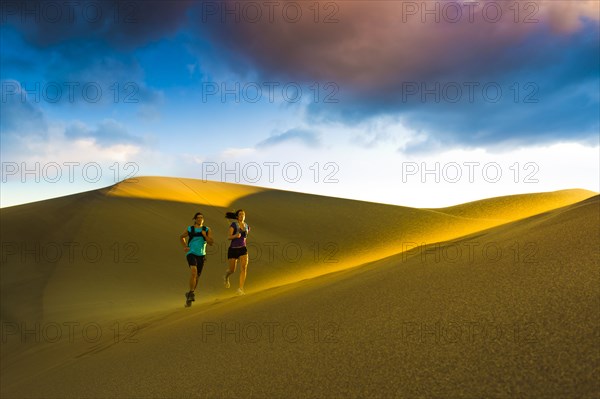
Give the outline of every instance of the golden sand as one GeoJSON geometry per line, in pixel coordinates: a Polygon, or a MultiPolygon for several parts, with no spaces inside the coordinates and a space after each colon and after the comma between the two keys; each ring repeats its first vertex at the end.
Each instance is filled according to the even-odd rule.
{"type": "Polygon", "coordinates": [[[599,393],[598,361],[600,229],[598,196],[582,189],[494,198],[442,209],[416,209],[218,183],[161,178],[139,178],[137,183],[121,183],[111,188],[1,210],[3,246],[2,279],[2,397],[418,397],[593,397],[599,393]],[[221,287],[226,251],[224,211],[239,207],[246,208],[251,259],[245,297],[233,297],[237,275],[232,276],[232,290],[221,287]],[[202,211],[218,242],[209,252],[197,291],[197,302],[189,309],[183,309],[188,271],[178,238],[197,210],[202,211]],[[100,325],[102,336],[95,341],[74,328],[100,325]],[[57,324],[64,335],[56,342],[48,342],[57,324]],[[11,331],[14,326],[30,328],[29,337],[11,331]],[[66,325],[74,327],[73,341],[68,341],[66,325]],[[48,227],[31,230],[32,219],[48,227]]]}

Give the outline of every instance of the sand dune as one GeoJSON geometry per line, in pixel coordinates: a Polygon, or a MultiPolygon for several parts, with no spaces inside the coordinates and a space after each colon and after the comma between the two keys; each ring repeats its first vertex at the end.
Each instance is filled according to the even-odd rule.
{"type": "Polygon", "coordinates": [[[186,309],[180,308],[129,320],[138,328],[127,342],[114,340],[112,335],[93,345],[76,338],[75,342],[37,351],[36,358],[48,363],[32,375],[18,370],[25,366],[15,361],[2,371],[10,384],[3,384],[3,396],[18,397],[452,397],[535,398],[597,397],[600,392],[598,337],[600,322],[600,274],[600,196],[578,203],[426,248],[418,249],[358,267],[254,293],[242,298],[230,298],[186,309]],[[451,248],[476,248],[457,257],[451,248]]]}
{"type": "Polygon", "coordinates": [[[204,212],[207,225],[213,229],[217,242],[211,249],[199,288],[199,300],[211,301],[224,294],[219,282],[226,263],[227,242],[224,237],[229,223],[223,216],[225,211],[240,207],[247,209],[247,219],[253,230],[249,243],[251,259],[247,290],[259,290],[374,261],[418,246],[455,238],[522,217],[527,211],[521,210],[512,220],[507,209],[518,208],[529,209],[531,214],[576,202],[594,194],[583,190],[570,190],[486,200],[460,206],[460,213],[453,209],[427,210],[355,201],[230,184],[187,179],[148,177],[123,182],[110,188],[2,210],[2,320],[62,320],[74,313],[93,319],[135,314],[156,309],[179,307],[188,271],[178,237],[185,229],[196,210],[204,212]],[[34,219],[47,228],[32,229],[34,219]],[[501,201],[504,206],[487,206],[501,201]]]}
{"type": "Polygon", "coordinates": [[[136,183],[27,205],[2,209],[2,397],[230,397],[234,396],[279,397],[439,396],[444,397],[553,397],[598,395],[598,355],[598,272],[598,198],[583,190],[504,197],[433,210],[390,206],[235,185],[181,179],[139,178],[136,183]],[[246,208],[253,231],[247,297],[235,298],[219,284],[225,263],[223,239],[212,250],[199,286],[198,302],[190,310],[182,307],[188,271],[177,238],[197,210],[202,210],[218,238],[228,227],[222,213],[236,207],[246,208]],[[491,321],[524,331],[507,342],[475,341],[477,328],[491,321]],[[451,330],[457,322],[471,341],[443,342],[439,325],[451,330]],[[42,341],[35,345],[35,331],[24,344],[19,323],[39,324],[42,341]],[[76,327],[99,325],[104,335],[88,343],[76,327]],[[49,333],[60,324],[64,338],[50,344],[43,332],[49,333]],[[65,339],[65,322],[74,328],[73,343],[65,339]],[[279,339],[264,341],[277,322],[279,339]],[[219,334],[229,326],[240,336],[219,334]],[[33,219],[49,228],[31,229],[33,219]],[[256,341],[250,334],[259,331],[263,336],[256,341]],[[293,332],[300,330],[300,338],[294,341],[293,332]]]}

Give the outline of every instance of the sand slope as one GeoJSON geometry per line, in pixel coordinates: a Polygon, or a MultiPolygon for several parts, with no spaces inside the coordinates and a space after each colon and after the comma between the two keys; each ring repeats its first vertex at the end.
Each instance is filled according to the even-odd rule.
{"type": "Polygon", "coordinates": [[[127,343],[109,336],[94,345],[76,339],[72,344],[39,349],[37,359],[49,363],[36,376],[26,376],[17,362],[3,368],[3,396],[18,397],[469,397],[526,397],[539,398],[596,397],[600,394],[599,351],[600,312],[600,202],[598,196],[575,204],[466,236],[457,240],[404,253],[359,267],[251,294],[241,298],[226,298],[213,303],[129,319],[137,328],[127,343]],[[59,350],[70,355],[56,358],[54,365],[48,359],[59,350]]]}

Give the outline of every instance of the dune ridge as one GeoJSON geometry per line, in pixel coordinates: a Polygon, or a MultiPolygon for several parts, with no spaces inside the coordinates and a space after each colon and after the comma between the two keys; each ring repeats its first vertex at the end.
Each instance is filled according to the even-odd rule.
{"type": "Polygon", "coordinates": [[[589,190],[577,189],[569,189],[552,192],[542,193],[520,194],[518,202],[514,200],[514,196],[504,196],[475,201],[444,208],[430,208],[430,209],[450,215],[461,217],[484,219],[489,218],[489,215],[493,215],[493,219],[497,219],[506,221],[510,221],[530,216],[561,207],[569,205],[575,202],[579,202],[598,194],[589,190]]]}
{"type": "Polygon", "coordinates": [[[108,188],[100,190],[107,196],[139,198],[209,205],[216,207],[226,207],[240,198],[250,195],[263,192],[269,190],[261,187],[237,184],[230,184],[211,181],[185,178],[153,177],[139,177],[127,179],[108,188]]]}

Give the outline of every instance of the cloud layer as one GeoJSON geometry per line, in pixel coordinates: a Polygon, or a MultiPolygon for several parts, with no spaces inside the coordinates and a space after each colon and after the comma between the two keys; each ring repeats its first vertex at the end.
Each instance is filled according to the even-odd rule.
{"type": "Polygon", "coordinates": [[[314,103],[310,105],[311,117],[321,120],[344,121],[351,124],[380,115],[401,115],[412,129],[423,131],[441,141],[449,143],[482,145],[499,142],[553,141],[568,134],[571,139],[586,139],[597,132],[598,48],[598,1],[499,2],[495,1],[465,2],[361,1],[327,3],[329,8],[321,4],[319,17],[307,4],[297,2],[300,12],[282,4],[256,21],[251,9],[238,2],[223,2],[215,9],[196,10],[195,18],[204,22],[197,27],[198,35],[206,36],[219,45],[231,63],[242,63],[266,77],[302,81],[334,82],[340,89],[338,104],[314,103]]]}
{"type": "MultiPolygon", "coordinates": [[[[270,81],[335,84],[337,102],[314,101],[308,105],[307,123],[331,121],[349,126],[384,116],[402,120],[406,127],[426,137],[429,142],[460,146],[555,141],[567,138],[585,141],[597,135],[599,75],[599,3],[595,1],[548,1],[514,2],[483,0],[476,2],[428,1],[245,2],[236,0],[212,1],[47,2],[31,0],[7,2],[2,11],[3,35],[17,31],[31,56],[19,57],[22,45],[12,51],[6,39],[2,43],[8,55],[3,61],[4,79],[13,79],[26,69],[48,81],[97,81],[107,87],[114,81],[135,83],[136,97],[151,108],[162,101],[162,88],[153,87],[146,76],[171,76],[158,81],[184,83],[184,77],[172,77],[176,71],[185,71],[185,79],[195,76],[209,77],[225,70],[235,73],[241,79],[251,76],[270,81]],[[176,47],[164,45],[178,35],[189,41],[176,47]],[[163,52],[142,60],[136,51],[163,52]],[[197,63],[190,63],[190,56],[198,58],[197,63]]],[[[295,138],[309,146],[319,144],[311,134],[291,132],[264,140],[264,146],[295,138]]],[[[112,133],[109,139],[125,136],[112,133]]]]}

